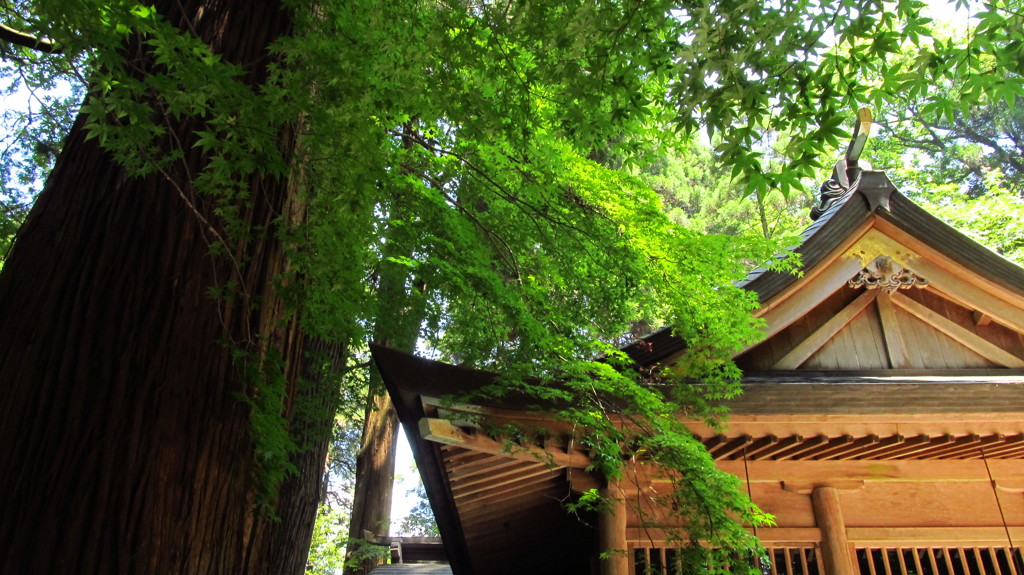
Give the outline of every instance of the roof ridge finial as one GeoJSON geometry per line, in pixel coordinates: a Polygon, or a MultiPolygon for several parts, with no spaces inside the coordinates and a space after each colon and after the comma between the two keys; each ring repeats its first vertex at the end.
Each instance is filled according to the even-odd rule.
{"type": "Polygon", "coordinates": [[[816,220],[842,198],[846,196],[863,171],[873,169],[867,161],[861,161],[860,157],[869,136],[872,122],[872,114],[869,107],[861,107],[857,113],[857,122],[854,127],[853,135],[844,155],[835,165],[831,178],[825,181],[820,188],[820,204],[811,208],[811,219],[816,220]]]}

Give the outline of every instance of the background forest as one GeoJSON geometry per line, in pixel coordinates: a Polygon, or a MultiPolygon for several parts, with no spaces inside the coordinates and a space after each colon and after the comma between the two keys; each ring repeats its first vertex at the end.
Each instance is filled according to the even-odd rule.
{"type": "Polygon", "coordinates": [[[864,156],[925,208],[1012,260],[1024,262],[1024,113],[1024,8],[1019,0],[956,4],[958,26],[937,25],[919,0],[847,2],[521,2],[157,0],[151,1],[11,0],[3,3],[0,54],[5,99],[0,200],[0,387],[0,541],[0,572],[93,573],[334,573],[350,552],[350,573],[370,567],[375,551],[355,544],[365,532],[388,533],[397,421],[366,352],[371,341],[465,365],[502,370],[510,386],[574,405],[559,416],[592,430],[596,471],[615,476],[623,443],[646,449],[664,465],[706,480],[680,486],[680,514],[703,510],[693,532],[725,549],[757,548],[741,524],[769,521],[728,478],[706,471],[706,453],[669,414],[720,415],[707,401],[738,393],[732,351],[759,337],[750,295],[731,286],[749,270],[792,246],[862,104],[874,107],[877,132],[864,156]],[[616,347],[652,328],[670,324],[691,344],[683,376],[706,382],[700,394],[684,384],[658,395],[615,365],[616,347]],[[609,397],[639,423],[635,436],[610,425],[609,397]],[[563,385],[529,387],[526,377],[563,385]]]}

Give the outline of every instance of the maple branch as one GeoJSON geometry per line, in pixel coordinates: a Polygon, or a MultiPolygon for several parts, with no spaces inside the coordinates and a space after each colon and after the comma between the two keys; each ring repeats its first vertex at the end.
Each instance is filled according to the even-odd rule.
{"type": "Polygon", "coordinates": [[[0,39],[12,44],[24,47],[46,53],[53,54],[62,52],[62,48],[52,41],[38,38],[30,34],[15,29],[4,24],[0,23],[0,39]]]}

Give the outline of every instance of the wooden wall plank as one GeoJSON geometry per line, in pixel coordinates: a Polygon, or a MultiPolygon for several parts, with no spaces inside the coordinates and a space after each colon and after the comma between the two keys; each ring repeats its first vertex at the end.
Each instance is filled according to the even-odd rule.
{"type": "Polygon", "coordinates": [[[876,311],[870,307],[852,321],[848,328],[851,334],[857,335],[854,339],[857,358],[857,369],[865,370],[874,369],[889,369],[890,365],[885,348],[884,338],[876,311]]]}
{"type": "Polygon", "coordinates": [[[873,357],[875,358],[870,369],[885,369],[893,366],[889,361],[889,354],[885,344],[885,334],[882,330],[882,320],[878,317],[877,308],[878,304],[876,301],[876,313],[867,313],[862,316],[863,320],[867,325],[866,331],[870,334],[868,341],[874,346],[873,357]]]}

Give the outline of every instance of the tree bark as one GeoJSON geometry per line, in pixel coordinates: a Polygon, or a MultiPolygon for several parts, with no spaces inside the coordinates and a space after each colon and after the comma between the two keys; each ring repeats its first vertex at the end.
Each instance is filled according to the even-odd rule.
{"type": "Polygon", "coordinates": [[[282,485],[277,508],[280,521],[272,526],[273,532],[268,542],[266,568],[259,571],[268,574],[300,574],[305,572],[317,511],[324,491],[325,460],[329,447],[334,416],[337,412],[338,382],[334,376],[344,368],[347,350],[344,346],[314,338],[307,338],[305,347],[307,360],[315,360],[317,364],[329,366],[327,374],[311,368],[309,361],[305,362],[305,373],[296,393],[296,403],[302,405],[290,422],[290,435],[301,449],[291,458],[298,471],[282,485]]]}
{"type": "MultiPolygon", "coordinates": [[[[382,537],[389,536],[390,518],[395,469],[395,453],[397,445],[398,421],[396,411],[387,392],[383,390],[379,375],[374,373],[371,377],[370,393],[367,404],[360,448],[356,462],[356,479],[353,494],[352,512],[350,516],[348,553],[351,558],[367,538],[366,533],[382,537]]],[[[345,575],[363,575],[384,561],[373,557],[352,564],[345,569],[345,575]]]]}
{"type": "MultiPolygon", "coordinates": [[[[254,508],[257,490],[249,406],[239,398],[259,392],[243,376],[233,352],[242,347],[256,358],[272,353],[283,361],[287,386],[282,412],[300,436],[314,437],[316,421],[296,422],[295,404],[306,351],[298,314],[275,291],[275,278],[289,269],[286,248],[277,233],[282,213],[301,220],[304,210],[286,179],[255,176],[246,182],[253,199],[239,212],[251,233],[247,239],[228,241],[229,256],[210,255],[209,227],[224,229],[213,210],[189,185],[189,177],[206,162],[200,151],[189,147],[200,121],[193,118],[171,120],[187,156],[174,174],[182,189],[162,176],[131,177],[85,133],[81,116],[76,122],[54,170],[21,231],[0,277],[0,454],[0,573],[274,574],[302,572],[321,478],[326,438],[292,460],[305,474],[291,477],[280,490],[279,523],[254,508]],[[246,288],[236,300],[214,299],[208,294],[233,280],[246,288]]],[[[290,31],[291,19],[277,2],[240,0],[159,0],[155,6],[172,23],[194,32],[227,60],[242,66],[253,86],[265,81],[268,44],[290,31]]],[[[134,64],[143,70],[152,64],[143,53],[134,64]]],[[[294,145],[291,137],[281,137],[284,149],[294,145]]],[[[316,384],[302,393],[323,393],[316,384]]]]}

